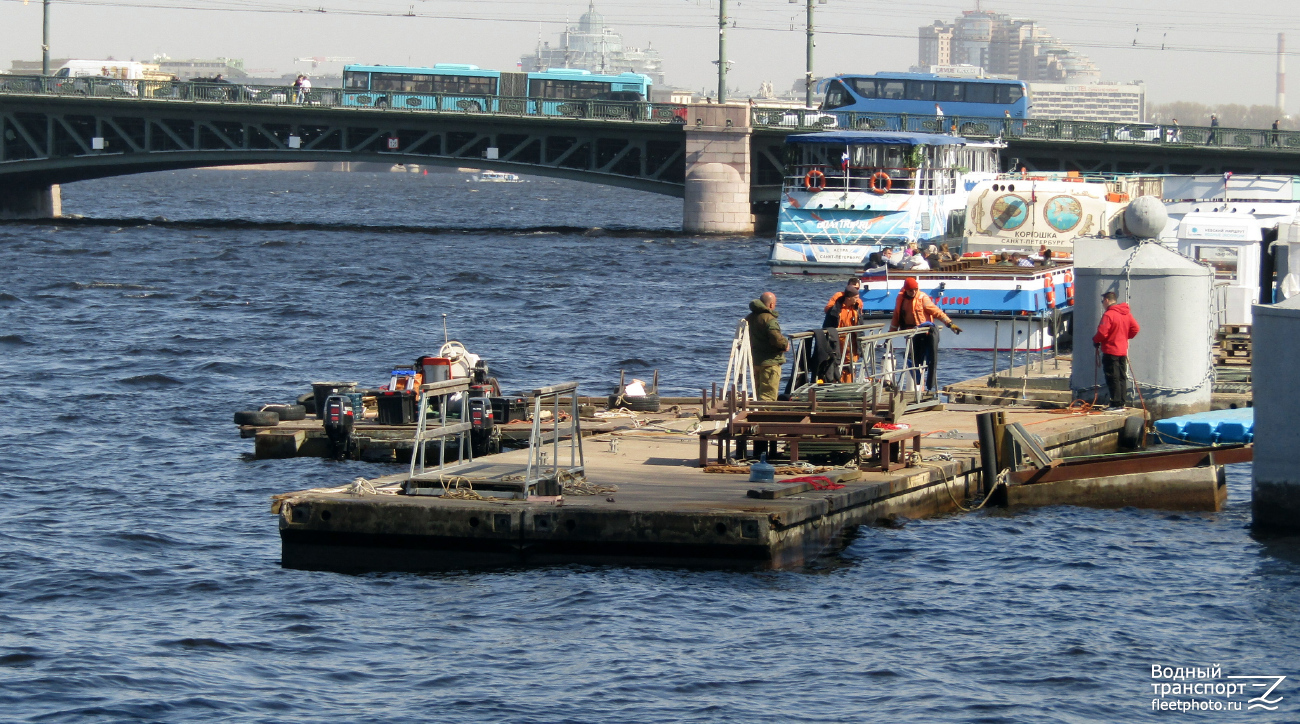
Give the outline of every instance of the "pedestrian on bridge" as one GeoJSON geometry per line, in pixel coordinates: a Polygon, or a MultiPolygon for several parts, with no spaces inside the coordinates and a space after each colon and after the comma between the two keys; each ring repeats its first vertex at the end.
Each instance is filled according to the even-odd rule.
{"type": "Polygon", "coordinates": [[[1216,114],[1211,114],[1210,129],[1206,144],[1207,145],[1211,145],[1215,144],[1217,136],[1217,130],[1220,124],[1216,114]]]}

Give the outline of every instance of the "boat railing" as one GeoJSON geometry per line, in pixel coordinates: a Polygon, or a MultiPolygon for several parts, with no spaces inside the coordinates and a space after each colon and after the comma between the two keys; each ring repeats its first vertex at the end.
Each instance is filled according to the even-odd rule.
{"type": "Polygon", "coordinates": [[[801,164],[793,167],[793,174],[784,178],[784,191],[809,191],[898,193],[930,195],[952,194],[957,192],[960,172],[956,169],[940,169],[908,167],[854,166],[844,168],[822,164],[801,164]],[[888,181],[878,178],[876,174],[884,174],[888,181]]]}

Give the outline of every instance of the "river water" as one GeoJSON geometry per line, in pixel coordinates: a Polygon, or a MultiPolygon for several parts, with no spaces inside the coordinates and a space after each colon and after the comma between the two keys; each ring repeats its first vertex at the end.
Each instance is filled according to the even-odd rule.
{"type": "MultiPolygon", "coordinates": [[[[768,278],[763,240],[685,238],[677,200],[578,183],[472,184],[457,174],[331,174],[233,171],[174,172],[64,186],[65,211],[85,221],[0,225],[0,387],[7,402],[0,486],[0,721],[516,722],[957,722],[1300,721],[1300,548],[1294,540],[1259,540],[1249,532],[1249,466],[1231,469],[1229,507],[1219,514],[1049,508],[1011,514],[987,511],[857,531],[845,547],[800,570],[754,572],[568,566],[459,573],[343,575],[282,569],[269,495],[387,472],[382,466],[311,459],[255,461],[231,421],[232,411],[294,398],[315,378],[382,382],[386,371],[440,345],[444,313],[451,334],[488,360],[508,391],[577,378],[588,395],[611,391],[621,368],[643,376],[659,368],[664,393],[692,394],[721,376],[733,325],[759,291],[775,290],[786,330],[812,327],[837,282],[768,278]],[[1286,675],[1278,710],[1152,711],[1154,666],[1220,665],[1225,675],[1286,675]]],[[[946,354],[942,378],[953,382],[985,371],[986,354],[946,354]]],[[[1230,705],[1249,696],[1168,696],[1230,705]]]]}

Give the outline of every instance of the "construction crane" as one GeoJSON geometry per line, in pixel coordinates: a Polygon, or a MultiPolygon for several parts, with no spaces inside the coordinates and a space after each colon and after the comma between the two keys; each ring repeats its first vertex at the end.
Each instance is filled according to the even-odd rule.
{"type": "Polygon", "coordinates": [[[345,63],[355,60],[351,57],[324,57],[318,56],[314,57],[309,57],[295,58],[294,63],[311,62],[313,69],[317,68],[320,63],[345,63]]]}

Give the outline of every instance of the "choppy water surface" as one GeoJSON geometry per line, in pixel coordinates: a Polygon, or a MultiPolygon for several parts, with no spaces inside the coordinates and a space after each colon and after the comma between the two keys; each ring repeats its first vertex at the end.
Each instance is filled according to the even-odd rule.
{"type": "MultiPolygon", "coordinates": [[[[8,403],[0,473],[0,721],[77,721],[698,721],[1063,722],[1300,720],[1300,552],[1294,543],[1258,541],[1249,535],[1249,468],[1232,470],[1230,507],[1220,515],[1051,508],[1009,515],[992,511],[859,531],[847,548],[802,571],[750,572],[571,567],[429,575],[344,575],[283,570],[268,495],[379,473],[376,466],[315,460],[254,461],[229,419],[233,410],[294,397],[314,378],[378,381],[391,365],[437,349],[445,312],[453,335],[489,359],[508,389],[578,378],[591,393],[607,392],[622,368],[641,373],[660,368],[665,391],[690,393],[721,376],[729,335],[748,300],[767,287],[777,292],[787,330],[813,325],[837,283],[768,278],[763,241],[695,239],[678,235],[680,201],[546,179],[519,185],[466,184],[461,176],[204,171],[91,182],[65,187],[65,211],[102,219],[254,220],[254,226],[109,224],[0,225],[0,386],[8,403]],[[1226,675],[1288,674],[1278,712],[1152,712],[1150,666],[1221,665],[1226,675]],[[623,231],[538,233],[540,227],[607,228],[623,231]]],[[[985,370],[985,355],[947,355],[944,377],[953,381],[985,370]]]]}

